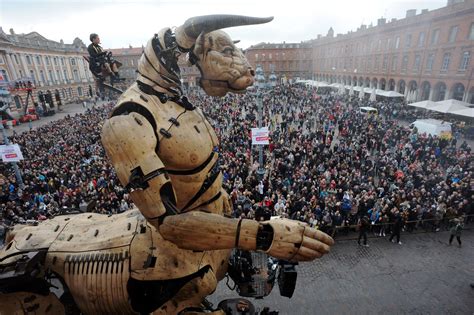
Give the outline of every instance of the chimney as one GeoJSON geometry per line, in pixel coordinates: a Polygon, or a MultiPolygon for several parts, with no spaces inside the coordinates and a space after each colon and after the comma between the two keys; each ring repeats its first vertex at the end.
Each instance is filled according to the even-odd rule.
{"type": "Polygon", "coordinates": [[[406,18],[414,17],[416,15],[416,11],[418,10],[414,9],[409,9],[411,10],[407,10],[406,13],[406,18]]]}
{"type": "Polygon", "coordinates": [[[321,39],[322,37],[321,33],[320,35],[319,33],[317,36],[317,39],[321,39]]]}
{"type": "Polygon", "coordinates": [[[15,35],[14,29],[12,28],[10,28],[10,33],[11,35],[15,35]]]}
{"type": "Polygon", "coordinates": [[[379,19],[378,18],[377,25],[378,26],[380,26],[386,24],[386,19],[382,17],[379,19]]]}
{"type": "Polygon", "coordinates": [[[129,49],[132,49],[133,48],[132,45],[129,44],[129,49]]]}
{"type": "Polygon", "coordinates": [[[422,9],[421,14],[429,13],[427,12],[430,10],[426,9],[422,9]]]}
{"type": "Polygon", "coordinates": [[[367,25],[362,24],[360,28],[362,30],[363,30],[367,29],[367,25]]]}

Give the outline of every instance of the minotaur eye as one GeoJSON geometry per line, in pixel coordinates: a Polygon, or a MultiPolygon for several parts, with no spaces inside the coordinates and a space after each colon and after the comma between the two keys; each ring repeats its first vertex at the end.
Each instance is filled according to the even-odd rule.
{"type": "Polygon", "coordinates": [[[222,52],[225,54],[231,54],[233,53],[233,49],[229,47],[225,48],[222,52]]]}

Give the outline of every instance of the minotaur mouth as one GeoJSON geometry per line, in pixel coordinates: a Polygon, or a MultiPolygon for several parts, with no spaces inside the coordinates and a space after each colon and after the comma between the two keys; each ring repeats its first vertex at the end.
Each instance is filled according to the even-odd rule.
{"type": "Polygon", "coordinates": [[[235,87],[230,83],[228,81],[222,80],[212,80],[200,78],[200,86],[204,88],[205,86],[209,86],[211,87],[228,89],[230,91],[237,93],[244,93],[248,87],[250,87],[252,84],[242,88],[243,87],[235,87]]]}

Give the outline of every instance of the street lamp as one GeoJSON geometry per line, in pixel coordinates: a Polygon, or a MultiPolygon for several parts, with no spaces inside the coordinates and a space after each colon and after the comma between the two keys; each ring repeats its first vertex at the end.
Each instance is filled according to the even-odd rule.
{"type": "MultiPolygon", "coordinates": [[[[263,70],[261,65],[257,65],[255,72],[255,84],[257,89],[257,93],[256,98],[257,98],[258,120],[258,128],[262,128],[263,110],[263,89],[265,86],[265,79],[263,70]]],[[[261,180],[263,178],[265,173],[265,169],[263,165],[263,145],[259,145],[259,166],[257,170],[257,174],[261,180]]]]}

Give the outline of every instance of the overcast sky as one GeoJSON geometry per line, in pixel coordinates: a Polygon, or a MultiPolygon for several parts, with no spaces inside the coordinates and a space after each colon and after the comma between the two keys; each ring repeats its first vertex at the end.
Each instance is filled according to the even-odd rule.
{"type": "Polygon", "coordinates": [[[377,23],[377,19],[383,16],[387,18],[403,18],[407,9],[417,9],[418,13],[425,8],[432,10],[445,6],[447,0],[416,1],[404,0],[288,0],[284,1],[270,0],[243,0],[237,1],[215,0],[51,0],[0,0],[0,25],[7,34],[12,27],[16,33],[26,33],[36,31],[47,38],[57,41],[61,39],[70,44],[76,36],[89,45],[89,33],[94,32],[100,35],[103,47],[107,48],[136,47],[146,43],[151,36],[163,27],[179,26],[190,16],[221,13],[260,16],[274,16],[275,20],[267,24],[226,29],[232,38],[242,40],[238,47],[245,48],[260,42],[298,42],[314,38],[319,34],[325,35],[331,25],[336,33],[346,33],[364,24],[377,23]]]}

